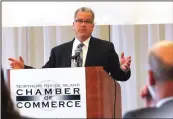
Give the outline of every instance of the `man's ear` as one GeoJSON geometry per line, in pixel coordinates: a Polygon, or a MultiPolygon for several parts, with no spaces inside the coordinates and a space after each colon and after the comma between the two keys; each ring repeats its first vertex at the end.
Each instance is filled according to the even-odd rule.
{"type": "Polygon", "coordinates": [[[93,25],[92,28],[92,32],[94,30],[95,24],[91,24],[93,25]]]}
{"type": "Polygon", "coordinates": [[[148,70],[149,83],[149,85],[153,86],[157,83],[156,82],[153,71],[152,70],[148,70]]]}
{"type": "Polygon", "coordinates": [[[94,28],[96,23],[94,21],[93,28],[94,28]]]}
{"type": "Polygon", "coordinates": [[[73,26],[72,26],[74,31],[75,27],[75,25],[74,27],[75,23],[73,21],[73,26]]]}

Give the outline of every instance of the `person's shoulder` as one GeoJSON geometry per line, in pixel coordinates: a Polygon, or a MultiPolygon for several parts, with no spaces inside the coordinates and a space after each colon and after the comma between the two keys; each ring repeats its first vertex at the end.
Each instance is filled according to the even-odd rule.
{"type": "Polygon", "coordinates": [[[159,107],[159,112],[164,115],[168,118],[173,118],[173,112],[172,114],[173,110],[172,112],[173,103],[173,99],[171,100],[170,100],[166,102],[162,105],[159,107]]]}
{"type": "Polygon", "coordinates": [[[107,40],[94,37],[92,37],[93,41],[97,43],[98,44],[109,45],[113,45],[113,43],[107,40]]]}
{"type": "Polygon", "coordinates": [[[142,108],[129,111],[124,114],[123,118],[141,118],[152,117],[153,116],[153,112],[154,114],[157,110],[158,109],[154,107],[152,108],[142,108]]]}
{"type": "Polygon", "coordinates": [[[168,108],[173,107],[173,97],[172,99],[167,101],[161,105],[161,108],[167,108],[170,109],[168,108]]]}
{"type": "Polygon", "coordinates": [[[135,110],[127,111],[123,116],[123,118],[133,118],[137,117],[137,113],[139,116],[139,112],[140,113],[144,110],[146,109],[137,109],[135,110]]]}
{"type": "Polygon", "coordinates": [[[54,50],[63,49],[68,47],[72,45],[73,41],[69,41],[69,42],[64,43],[54,47],[51,49],[54,50]]]}

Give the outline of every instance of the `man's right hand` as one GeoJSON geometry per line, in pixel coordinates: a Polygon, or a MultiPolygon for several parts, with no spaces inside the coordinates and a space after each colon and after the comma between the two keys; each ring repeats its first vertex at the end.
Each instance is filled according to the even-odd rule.
{"type": "Polygon", "coordinates": [[[141,89],[140,96],[145,102],[146,107],[152,107],[156,105],[156,102],[152,97],[150,93],[147,85],[146,85],[141,89]]]}
{"type": "Polygon", "coordinates": [[[12,67],[10,68],[17,69],[24,69],[24,61],[22,57],[20,55],[19,60],[11,58],[9,58],[7,59],[11,61],[10,65],[12,67]]]}

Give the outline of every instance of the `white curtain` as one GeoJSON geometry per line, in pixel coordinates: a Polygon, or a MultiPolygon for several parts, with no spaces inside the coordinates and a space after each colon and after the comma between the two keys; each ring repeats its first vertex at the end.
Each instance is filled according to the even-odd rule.
{"type": "MultiPolygon", "coordinates": [[[[93,32],[93,36],[106,40],[113,42],[117,53],[120,55],[121,52],[125,52],[125,56],[132,56],[131,70],[132,74],[130,80],[126,82],[120,82],[122,90],[122,109],[123,113],[129,110],[142,107],[144,102],[140,99],[139,94],[140,88],[146,83],[147,75],[147,51],[150,46],[157,41],[162,40],[173,40],[173,24],[161,24],[149,25],[119,25],[107,26],[109,25],[96,26],[93,32]]],[[[36,68],[41,68],[48,60],[50,55],[50,51],[53,47],[72,40],[74,36],[74,34],[72,26],[47,26],[43,27],[20,27],[15,28],[7,27],[2,28],[2,65],[4,69],[10,69],[8,58],[10,57],[17,58],[20,56],[24,57],[25,64],[30,65],[36,68]]]]}
{"type": "MultiPolygon", "coordinates": [[[[4,27],[2,30],[2,65],[5,69],[9,69],[10,67],[8,59],[9,57],[18,58],[20,57],[18,56],[22,56],[25,62],[25,64],[32,66],[36,68],[40,68],[48,61],[50,54],[51,49],[56,46],[66,42],[71,41],[74,37],[73,27],[71,26],[46,26],[44,27],[4,27]]],[[[95,26],[93,33],[93,36],[101,38],[107,40],[109,40],[109,26],[105,25],[100,25],[102,26],[95,26]]]]}

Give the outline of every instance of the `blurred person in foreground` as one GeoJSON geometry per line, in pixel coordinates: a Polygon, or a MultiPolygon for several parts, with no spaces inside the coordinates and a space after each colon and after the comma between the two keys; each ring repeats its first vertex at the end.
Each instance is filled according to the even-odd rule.
{"type": "Polygon", "coordinates": [[[20,114],[15,108],[14,103],[12,101],[9,90],[8,89],[7,84],[6,84],[3,70],[1,68],[1,119],[33,119],[35,118],[30,118],[22,116],[20,114]]]}
{"type": "Polygon", "coordinates": [[[22,119],[20,116],[20,115],[15,109],[12,101],[10,95],[10,93],[6,85],[3,72],[1,68],[1,119],[22,119]]]}
{"type": "Polygon", "coordinates": [[[124,118],[173,118],[173,42],[171,41],[163,40],[153,45],[153,47],[149,50],[148,59],[149,66],[148,75],[148,84],[143,87],[141,91],[141,98],[145,100],[146,108],[139,109],[127,112],[124,116],[124,118]]]}

